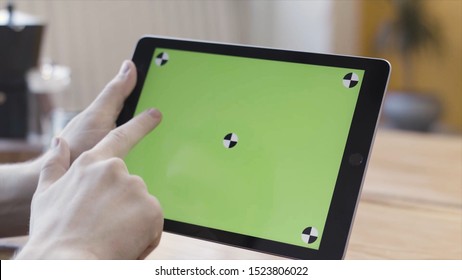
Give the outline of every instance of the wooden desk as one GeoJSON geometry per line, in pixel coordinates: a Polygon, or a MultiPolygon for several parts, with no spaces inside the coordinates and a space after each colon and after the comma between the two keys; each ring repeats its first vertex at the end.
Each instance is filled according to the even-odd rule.
{"type": "Polygon", "coordinates": [[[346,258],[351,259],[462,259],[462,137],[454,137],[385,131],[380,131],[377,136],[355,221],[346,258]]]}
{"type": "MultiPolygon", "coordinates": [[[[375,143],[349,243],[345,259],[462,259],[462,137],[420,134],[394,131],[378,131],[375,143]]],[[[155,259],[276,259],[276,257],[171,234],[164,234],[161,244],[148,258],[155,259]]]]}
{"type": "Polygon", "coordinates": [[[26,161],[39,156],[43,151],[43,147],[41,143],[35,142],[30,142],[25,140],[11,139],[0,138],[0,163],[8,163],[21,162],[26,161]]]}
{"type": "MultiPolygon", "coordinates": [[[[392,131],[379,131],[376,140],[351,236],[346,259],[462,259],[462,137],[420,134],[392,131]]],[[[278,259],[277,257],[195,239],[165,233],[160,245],[148,258],[153,259],[278,259]]],[[[25,238],[0,239],[0,245],[21,245],[25,238]]]]}

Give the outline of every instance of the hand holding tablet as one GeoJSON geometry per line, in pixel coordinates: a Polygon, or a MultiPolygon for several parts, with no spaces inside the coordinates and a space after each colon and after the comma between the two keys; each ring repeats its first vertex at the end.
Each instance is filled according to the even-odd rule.
{"type": "Polygon", "coordinates": [[[141,176],[146,181],[150,192],[158,198],[164,210],[166,231],[293,258],[310,259],[339,259],[343,257],[352,223],[383,97],[388,79],[390,68],[386,61],[366,58],[351,57],[159,38],[142,38],[138,44],[133,58],[138,70],[138,80],[134,91],[127,100],[118,120],[119,126],[146,108],[157,107],[164,115],[163,125],[142,141],[125,159],[130,172],[141,176]]]}

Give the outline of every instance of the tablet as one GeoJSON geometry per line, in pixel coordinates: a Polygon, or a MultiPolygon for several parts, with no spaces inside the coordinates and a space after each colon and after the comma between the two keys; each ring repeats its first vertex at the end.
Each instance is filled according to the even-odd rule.
{"type": "Polygon", "coordinates": [[[296,259],[341,259],[344,255],[390,71],[389,62],[377,59],[311,53],[246,46],[163,38],[145,37],[138,42],[133,58],[138,70],[138,82],[125,104],[116,124],[121,125],[140,112],[152,107],[159,108],[163,115],[162,124],[135,147],[125,159],[130,172],[141,176],[148,186],[149,192],[158,198],[163,208],[165,219],[165,231],[296,259]]]}

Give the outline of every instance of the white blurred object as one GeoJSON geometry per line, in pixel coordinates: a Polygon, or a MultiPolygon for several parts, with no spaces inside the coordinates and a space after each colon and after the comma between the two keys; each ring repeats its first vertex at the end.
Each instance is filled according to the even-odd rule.
{"type": "Polygon", "coordinates": [[[65,127],[74,117],[80,113],[80,111],[67,111],[60,108],[56,108],[51,111],[49,115],[41,119],[41,123],[43,131],[41,136],[36,135],[35,138],[41,138],[35,141],[41,141],[45,151],[49,146],[53,138],[54,137],[59,135],[65,127]]]}
{"type": "Polygon", "coordinates": [[[27,81],[30,93],[40,94],[44,93],[49,94],[55,94],[63,92],[70,85],[71,81],[71,72],[69,67],[58,65],[51,63],[44,63],[37,69],[30,70],[27,74],[27,81]]]}
{"type": "Polygon", "coordinates": [[[51,130],[52,136],[56,136],[59,135],[64,128],[74,117],[80,113],[80,111],[68,111],[61,109],[56,109],[52,111],[51,120],[51,130]]]}
{"type": "Polygon", "coordinates": [[[35,68],[27,72],[26,78],[28,87],[31,94],[29,107],[30,115],[33,116],[31,122],[36,129],[30,129],[29,135],[29,139],[41,139],[44,149],[47,149],[53,136],[57,135],[72,117],[76,115],[76,112],[66,112],[60,108],[55,108],[56,98],[66,92],[71,83],[71,73],[70,68],[62,65],[54,64],[50,62],[41,63],[39,68],[35,68]]]}
{"type": "Polygon", "coordinates": [[[20,28],[29,25],[36,25],[40,23],[41,23],[39,19],[35,17],[22,12],[16,10],[12,12],[12,16],[10,19],[10,15],[9,11],[5,10],[1,9],[3,10],[0,10],[0,25],[8,25],[11,23],[15,28],[20,28]]]}

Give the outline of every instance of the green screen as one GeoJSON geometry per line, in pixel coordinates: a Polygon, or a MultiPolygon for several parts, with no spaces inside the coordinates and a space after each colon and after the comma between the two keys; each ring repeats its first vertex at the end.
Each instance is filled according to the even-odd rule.
{"type": "Polygon", "coordinates": [[[136,114],[150,107],[158,107],[163,114],[162,124],[138,144],[125,159],[131,173],[142,176],[151,192],[159,199],[167,219],[208,227],[315,249],[319,247],[359,91],[364,71],[356,69],[349,69],[168,49],[156,49],[142,91],[136,110],[136,114]],[[232,133],[231,141],[224,136],[232,133]]]}

